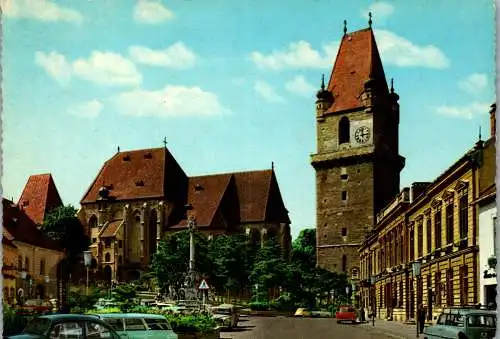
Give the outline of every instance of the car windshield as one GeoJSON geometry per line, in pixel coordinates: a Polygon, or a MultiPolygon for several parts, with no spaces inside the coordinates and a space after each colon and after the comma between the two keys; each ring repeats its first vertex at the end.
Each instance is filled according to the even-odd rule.
{"type": "Polygon", "coordinates": [[[227,308],[216,308],[215,310],[214,308],[214,313],[221,314],[231,315],[231,309],[227,308]]]}
{"type": "Polygon", "coordinates": [[[27,324],[28,325],[24,328],[23,333],[32,334],[44,335],[48,330],[50,326],[50,322],[48,319],[42,318],[35,318],[27,324]]]}
{"type": "Polygon", "coordinates": [[[495,328],[496,326],[496,320],[495,316],[491,315],[482,315],[477,314],[473,315],[469,315],[467,319],[468,325],[470,327],[478,327],[495,328]]]}
{"type": "Polygon", "coordinates": [[[354,309],[349,307],[341,307],[340,310],[340,312],[354,312],[354,309]]]}
{"type": "Polygon", "coordinates": [[[150,330],[170,330],[172,329],[170,325],[166,319],[148,319],[146,318],[145,320],[150,330]]]}

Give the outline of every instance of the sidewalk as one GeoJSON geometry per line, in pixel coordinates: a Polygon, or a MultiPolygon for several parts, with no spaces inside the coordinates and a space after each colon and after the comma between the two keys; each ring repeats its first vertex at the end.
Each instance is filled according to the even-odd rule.
{"type": "MultiPolygon", "coordinates": [[[[390,337],[400,339],[411,339],[416,338],[416,324],[408,325],[401,322],[393,321],[379,320],[375,320],[375,326],[372,326],[371,321],[363,323],[358,326],[366,327],[366,331],[382,333],[387,335],[390,337]]],[[[423,334],[419,334],[419,338],[423,338],[423,334]]]]}

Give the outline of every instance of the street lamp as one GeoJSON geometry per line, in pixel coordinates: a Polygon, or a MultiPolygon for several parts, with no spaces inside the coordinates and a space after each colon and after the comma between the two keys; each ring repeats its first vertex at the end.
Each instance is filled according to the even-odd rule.
{"type": "Polygon", "coordinates": [[[347,286],[345,288],[347,300],[348,303],[349,301],[349,294],[350,288],[351,287],[347,286]]]}
{"type": "Polygon", "coordinates": [[[44,281],[46,285],[46,289],[47,295],[49,295],[48,291],[49,289],[49,285],[48,285],[50,281],[50,279],[49,275],[45,275],[44,277],[44,281]]]}
{"type": "Polygon", "coordinates": [[[420,305],[417,305],[418,299],[418,281],[417,281],[420,276],[421,272],[421,263],[418,261],[416,261],[412,263],[413,276],[415,277],[415,282],[416,286],[415,291],[416,291],[415,296],[416,300],[415,301],[415,305],[417,306],[416,315],[416,327],[417,333],[416,331],[416,336],[419,337],[419,321],[418,306],[420,305]]]}
{"type": "Polygon", "coordinates": [[[84,258],[84,264],[86,268],[86,295],[88,295],[89,276],[89,268],[91,265],[92,255],[91,251],[85,251],[83,252],[84,258]]]}

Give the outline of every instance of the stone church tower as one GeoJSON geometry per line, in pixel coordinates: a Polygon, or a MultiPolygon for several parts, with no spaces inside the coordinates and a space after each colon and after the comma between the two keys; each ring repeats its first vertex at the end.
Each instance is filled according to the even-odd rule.
{"type": "Polygon", "coordinates": [[[316,173],[317,213],[317,265],[331,271],[347,273],[349,278],[355,277],[359,269],[359,256],[357,249],[373,226],[376,220],[376,214],[399,192],[400,172],[404,166],[404,158],[399,155],[398,142],[399,109],[398,96],[394,91],[392,82],[389,90],[371,24],[371,18],[369,27],[349,34],[344,26],[344,33],[329,81],[326,87],[323,78],[316,102],[317,140],[317,153],[312,155],[311,163],[316,173]]]}

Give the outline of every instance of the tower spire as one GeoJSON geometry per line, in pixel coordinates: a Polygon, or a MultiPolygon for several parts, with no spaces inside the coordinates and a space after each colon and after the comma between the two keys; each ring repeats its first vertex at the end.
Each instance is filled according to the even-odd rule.
{"type": "Polygon", "coordinates": [[[391,85],[390,92],[393,93],[394,93],[394,80],[395,79],[391,78],[391,85]]]}
{"type": "Polygon", "coordinates": [[[163,139],[164,148],[168,147],[167,146],[167,140],[165,136],[163,139]]]}
{"type": "Polygon", "coordinates": [[[347,33],[347,20],[344,20],[344,29],[343,27],[344,37],[347,33]]]}
{"type": "Polygon", "coordinates": [[[323,92],[325,88],[325,81],[324,83],[325,76],[323,72],[322,76],[321,89],[323,92]]]}
{"type": "Polygon", "coordinates": [[[370,28],[372,27],[372,13],[370,12],[368,13],[369,19],[368,23],[370,28]]]}
{"type": "Polygon", "coordinates": [[[481,129],[481,125],[479,125],[479,132],[478,141],[481,141],[482,140],[481,129]]]}

